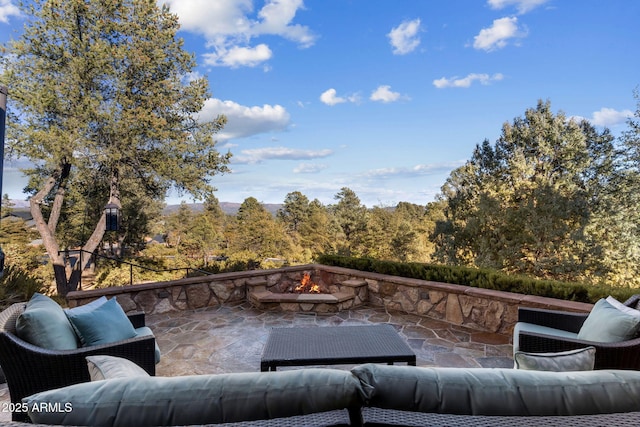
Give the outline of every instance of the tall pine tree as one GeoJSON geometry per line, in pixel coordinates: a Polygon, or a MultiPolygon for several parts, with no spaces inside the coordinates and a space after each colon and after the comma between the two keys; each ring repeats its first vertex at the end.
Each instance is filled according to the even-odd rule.
{"type": "Polygon", "coordinates": [[[222,155],[216,151],[213,136],[226,122],[223,116],[209,122],[199,119],[198,114],[209,95],[207,81],[202,78],[190,78],[195,64],[194,57],[183,50],[183,42],[175,36],[179,27],[177,17],[165,6],[159,7],[155,0],[35,0],[21,5],[26,21],[23,35],[6,45],[1,83],[9,87],[8,152],[31,159],[36,166],[30,171],[31,211],[55,270],[58,293],[62,295],[76,289],[82,266],[77,262],[73,271],[68,270],[60,253],[60,221],[70,215],[83,215],[93,230],[85,241],[76,242],[84,251],[93,252],[99,245],[105,232],[104,206],[111,202],[130,212],[143,210],[145,205],[162,200],[171,186],[199,198],[211,195],[214,190],[209,181],[211,176],[225,172],[230,154],[222,155]],[[69,206],[68,198],[74,200],[75,206],[69,206]]]}

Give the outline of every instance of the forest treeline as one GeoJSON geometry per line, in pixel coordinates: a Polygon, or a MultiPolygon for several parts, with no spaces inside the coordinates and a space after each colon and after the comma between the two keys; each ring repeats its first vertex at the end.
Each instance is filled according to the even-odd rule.
{"type": "MultiPolygon", "coordinates": [[[[598,130],[587,121],[567,118],[562,112],[552,113],[550,102],[539,101],[536,107],[527,110],[524,115],[504,124],[500,137],[493,143],[486,140],[476,146],[469,160],[450,174],[436,200],[425,205],[402,202],[395,206],[365,207],[353,189],[344,187],[334,196],[335,203],[325,205],[298,191],[289,192],[275,216],[254,197],[246,198],[235,215],[224,213],[215,197],[209,198],[198,213],[183,203],[173,215],[160,215],[162,205],[149,205],[143,214],[124,212],[125,233],[111,236],[117,248],[129,250],[120,254],[160,268],[191,267],[221,271],[227,268],[265,268],[313,262],[319,254],[336,254],[406,262],[419,262],[478,267],[541,278],[629,287],[640,286],[640,129],[637,112],[628,122],[628,129],[615,139],[608,129],[598,130]],[[150,236],[161,236],[161,244],[149,244],[150,236]]],[[[77,214],[60,238],[68,248],[83,240],[85,231],[77,214]]],[[[98,277],[104,286],[128,281],[128,271],[109,267],[98,277]]],[[[9,229],[3,223],[4,247],[9,229]]]]}

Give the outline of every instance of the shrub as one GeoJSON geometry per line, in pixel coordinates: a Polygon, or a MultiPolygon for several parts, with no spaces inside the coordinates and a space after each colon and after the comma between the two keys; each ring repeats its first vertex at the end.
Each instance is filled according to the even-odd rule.
{"type": "Polygon", "coordinates": [[[43,282],[31,276],[23,270],[13,265],[6,265],[3,276],[0,280],[0,307],[3,309],[14,303],[28,301],[36,292],[45,293],[46,287],[43,282]]]}
{"type": "Polygon", "coordinates": [[[511,275],[494,270],[457,266],[450,266],[421,263],[404,263],[389,261],[375,260],[367,258],[355,258],[331,254],[323,254],[315,261],[321,264],[349,268],[357,270],[437,282],[456,284],[481,288],[574,301],[594,303],[599,299],[610,295],[623,302],[633,295],[640,293],[640,288],[627,288],[602,285],[587,285],[579,283],[537,279],[525,276],[511,275]]]}

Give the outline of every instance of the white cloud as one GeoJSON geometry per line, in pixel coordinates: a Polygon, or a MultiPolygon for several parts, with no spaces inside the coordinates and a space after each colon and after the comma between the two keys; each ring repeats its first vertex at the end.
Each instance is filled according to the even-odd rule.
{"type": "Polygon", "coordinates": [[[254,67],[268,60],[272,57],[272,52],[266,44],[260,44],[254,47],[241,47],[235,46],[228,49],[221,47],[214,53],[208,53],[203,55],[205,64],[214,66],[219,65],[227,66],[232,68],[236,68],[242,66],[254,67]]]}
{"type": "Polygon", "coordinates": [[[483,85],[487,85],[493,82],[502,80],[504,77],[500,72],[492,75],[472,73],[463,78],[459,78],[455,77],[449,78],[442,77],[433,81],[434,86],[439,89],[455,87],[453,88],[469,88],[474,81],[478,81],[483,85]]]}
{"type": "Polygon", "coordinates": [[[488,4],[491,8],[499,10],[512,5],[516,7],[519,13],[522,14],[526,13],[543,4],[550,0],[488,0],[488,4]]]}
{"type": "Polygon", "coordinates": [[[13,4],[11,0],[0,0],[0,22],[7,23],[9,22],[9,18],[13,16],[20,16],[20,11],[18,7],[13,4]]]}
{"type": "Polygon", "coordinates": [[[293,172],[297,174],[311,174],[319,172],[328,168],[328,165],[324,164],[306,163],[302,163],[293,169],[293,172]]]}
{"type": "Polygon", "coordinates": [[[252,30],[252,34],[259,35],[265,34],[274,35],[278,35],[298,43],[302,47],[309,47],[314,44],[316,37],[311,33],[307,27],[296,24],[291,24],[296,14],[298,9],[304,8],[303,0],[268,0],[265,5],[260,11],[258,15],[262,20],[255,24],[252,30]]]}
{"type": "Polygon", "coordinates": [[[182,30],[203,35],[207,41],[207,46],[214,51],[204,56],[208,65],[233,67],[246,66],[254,66],[271,58],[271,49],[264,43],[255,46],[251,44],[252,39],[267,35],[283,37],[296,43],[303,48],[313,45],[317,37],[308,27],[293,23],[296,13],[304,7],[302,0],[266,0],[264,6],[255,13],[252,0],[157,0],[169,5],[172,12],[178,14],[182,30]]]}
{"type": "Polygon", "coordinates": [[[364,176],[370,178],[381,178],[400,177],[411,178],[419,176],[423,176],[446,173],[464,164],[466,161],[456,161],[454,162],[447,162],[428,164],[422,164],[411,167],[401,167],[383,168],[370,170],[365,173],[364,176]]]}
{"type": "Polygon", "coordinates": [[[355,103],[359,102],[359,96],[355,94],[344,97],[337,96],[337,92],[334,88],[330,88],[321,94],[320,97],[321,102],[327,105],[332,106],[342,103],[348,102],[355,103]]]}
{"type": "Polygon", "coordinates": [[[337,104],[346,102],[346,99],[336,96],[337,91],[333,88],[331,88],[323,92],[320,96],[320,100],[324,103],[328,105],[332,106],[337,104]]]}
{"type": "Polygon", "coordinates": [[[317,150],[305,150],[282,147],[267,147],[263,148],[241,150],[239,154],[234,155],[232,162],[235,164],[252,164],[259,163],[265,160],[271,160],[275,159],[280,160],[306,160],[326,157],[332,155],[333,151],[329,149],[317,150]]]}
{"type": "Polygon", "coordinates": [[[393,102],[399,100],[401,97],[400,93],[391,91],[391,87],[388,85],[380,85],[377,89],[373,91],[369,99],[373,101],[378,101],[386,103],[393,102]]]}
{"type": "Polygon", "coordinates": [[[202,114],[205,119],[212,119],[223,113],[227,118],[227,123],[221,132],[215,136],[217,139],[223,141],[233,138],[243,138],[262,133],[285,130],[290,122],[290,116],[284,107],[277,105],[268,105],[248,107],[228,100],[224,101],[212,98],[205,102],[202,114]]]}
{"type": "Polygon", "coordinates": [[[397,55],[403,55],[411,52],[419,46],[420,42],[418,35],[421,29],[420,24],[421,22],[419,18],[411,21],[404,21],[398,26],[392,29],[387,35],[393,48],[393,53],[397,55]]]}
{"type": "Polygon", "coordinates": [[[614,109],[605,107],[593,113],[591,123],[598,126],[612,126],[624,123],[626,120],[634,115],[633,111],[626,109],[627,110],[618,111],[614,109]]]}
{"type": "Polygon", "coordinates": [[[507,45],[507,40],[515,38],[520,38],[526,36],[526,31],[520,30],[517,25],[517,17],[505,17],[493,21],[492,27],[483,29],[480,32],[474,39],[473,48],[480,49],[487,51],[491,51],[503,48],[507,45]]]}

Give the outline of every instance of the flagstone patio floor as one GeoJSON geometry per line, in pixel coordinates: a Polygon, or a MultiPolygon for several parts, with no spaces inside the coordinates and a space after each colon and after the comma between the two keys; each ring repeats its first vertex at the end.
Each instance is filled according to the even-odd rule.
{"type": "Polygon", "coordinates": [[[311,327],[388,323],[393,325],[416,353],[418,366],[464,367],[513,367],[512,350],[509,336],[482,332],[419,316],[401,313],[390,313],[381,308],[361,308],[330,315],[308,314],[285,312],[266,312],[253,308],[247,303],[231,306],[222,306],[186,312],[176,312],[147,316],[147,324],[154,332],[163,355],[156,374],[165,376],[254,371],[260,370],[260,357],[270,329],[276,327],[306,326],[311,327]]]}
{"type": "MultiPolygon", "coordinates": [[[[471,368],[513,368],[511,336],[479,331],[411,314],[386,312],[384,308],[366,307],[333,314],[313,314],[285,312],[266,312],[254,308],[248,303],[235,304],[194,310],[147,315],[146,324],[153,330],[162,353],[162,360],[157,366],[157,376],[169,376],[259,371],[261,354],[270,329],[276,327],[306,326],[314,327],[389,323],[394,326],[400,335],[416,353],[418,366],[462,367],[471,368]]],[[[9,401],[9,394],[5,383],[0,388],[0,403],[9,401]]],[[[0,421],[10,421],[9,413],[0,413],[0,421]]],[[[345,369],[351,366],[337,366],[345,369]]]]}

